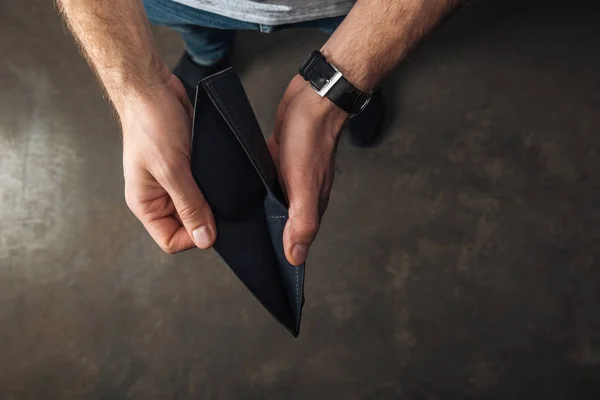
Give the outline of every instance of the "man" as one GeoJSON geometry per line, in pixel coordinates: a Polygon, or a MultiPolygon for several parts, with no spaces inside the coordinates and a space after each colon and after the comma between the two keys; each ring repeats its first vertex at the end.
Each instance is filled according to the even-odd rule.
{"type": "Polygon", "coordinates": [[[291,80],[278,108],[274,132],[268,143],[289,201],[289,218],[284,231],[285,255],[294,266],[303,263],[316,233],[328,200],[333,179],[335,150],[341,128],[352,114],[358,114],[349,121],[349,133],[355,143],[366,145],[372,143],[379,130],[382,116],[382,102],[378,92],[372,93],[379,83],[419,40],[462,0],[144,0],[93,0],[56,0],[90,65],[94,68],[118,114],[123,132],[123,160],[126,202],[161,248],[170,254],[194,247],[209,248],[218,234],[211,210],[193,179],[190,167],[190,141],[192,106],[189,99],[198,80],[226,66],[229,51],[235,30],[255,29],[267,32],[294,26],[314,27],[334,33],[305,66],[304,76],[297,75],[291,80]],[[158,54],[149,26],[149,17],[152,22],[170,26],[181,32],[186,43],[186,52],[172,74],[158,54]],[[371,96],[373,102],[362,110],[371,96]]]}

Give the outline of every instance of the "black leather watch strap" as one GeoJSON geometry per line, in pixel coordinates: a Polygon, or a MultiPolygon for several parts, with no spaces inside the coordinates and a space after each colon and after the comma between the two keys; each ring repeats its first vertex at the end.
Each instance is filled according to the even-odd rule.
{"type": "Polygon", "coordinates": [[[300,68],[299,72],[302,77],[309,82],[319,95],[327,97],[336,105],[351,115],[357,115],[368,103],[372,94],[362,92],[343,77],[342,73],[329,63],[319,51],[315,49],[300,68]]]}
{"type": "Polygon", "coordinates": [[[310,55],[300,68],[299,73],[306,80],[317,90],[321,90],[323,87],[336,72],[336,70],[332,65],[328,63],[319,51],[315,50],[310,55]]]}

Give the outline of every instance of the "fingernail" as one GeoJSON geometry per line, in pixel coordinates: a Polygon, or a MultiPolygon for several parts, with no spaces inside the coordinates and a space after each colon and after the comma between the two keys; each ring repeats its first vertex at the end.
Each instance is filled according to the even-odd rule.
{"type": "Polygon", "coordinates": [[[211,240],[211,231],[209,227],[205,225],[195,229],[192,233],[193,239],[196,245],[201,248],[206,248],[210,246],[211,240]]]}
{"type": "Polygon", "coordinates": [[[308,250],[308,246],[304,244],[295,244],[292,250],[292,255],[295,261],[299,264],[300,264],[304,263],[307,256],[308,250]]]}

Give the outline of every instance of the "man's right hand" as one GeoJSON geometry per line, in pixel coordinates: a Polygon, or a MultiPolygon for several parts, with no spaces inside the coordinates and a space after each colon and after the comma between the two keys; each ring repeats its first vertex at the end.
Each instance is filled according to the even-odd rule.
{"type": "Polygon", "coordinates": [[[141,96],[124,96],[119,104],[115,104],[120,117],[123,131],[123,161],[125,184],[125,197],[128,206],[163,250],[168,253],[176,253],[193,247],[206,248],[211,247],[216,238],[216,228],[212,212],[192,176],[190,165],[192,107],[188,99],[184,88],[178,78],[171,74],[167,82],[153,86],[141,96]]]}

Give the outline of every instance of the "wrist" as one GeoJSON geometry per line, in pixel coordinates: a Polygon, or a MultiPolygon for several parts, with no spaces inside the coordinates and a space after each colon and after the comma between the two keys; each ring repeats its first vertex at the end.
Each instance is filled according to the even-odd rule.
{"type": "Polygon", "coordinates": [[[326,125],[332,124],[332,129],[326,131],[331,132],[334,138],[336,138],[340,135],[342,126],[349,118],[349,114],[335,104],[328,98],[324,97],[320,97],[308,83],[304,82],[309,87],[305,90],[310,90],[314,96],[318,98],[314,109],[312,110],[314,115],[322,121],[326,122],[326,125]]]}
{"type": "Polygon", "coordinates": [[[325,96],[321,97],[310,84],[310,83],[306,81],[298,74],[297,78],[301,83],[304,87],[304,90],[311,92],[313,97],[315,98],[315,102],[312,110],[315,115],[319,117],[325,117],[330,116],[344,121],[350,117],[349,113],[345,111],[338,106],[330,99],[325,96]]]}
{"type": "MultiPolygon", "coordinates": [[[[167,84],[154,84],[148,86],[143,89],[131,88],[122,91],[116,96],[111,96],[111,100],[122,126],[132,124],[138,124],[142,116],[146,117],[154,114],[166,105],[160,102],[171,101],[173,93],[167,84]]],[[[123,135],[125,138],[126,134],[124,129],[123,135]]]]}
{"type": "Polygon", "coordinates": [[[334,129],[328,130],[336,137],[340,134],[341,128],[349,117],[348,113],[337,106],[328,98],[319,96],[309,83],[298,74],[293,79],[289,89],[293,93],[303,99],[304,105],[303,110],[307,112],[307,117],[319,120],[331,125],[334,129]]]}
{"type": "Polygon", "coordinates": [[[320,51],[327,60],[330,63],[340,70],[346,79],[357,88],[364,92],[371,92],[377,85],[381,77],[377,70],[363,57],[358,57],[356,53],[345,50],[345,44],[337,40],[333,36],[330,40],[324,44],[320,51]]]}
{"type": "Polygon", "coordinates": [[[152,55],[144,62],[134,65],[129,65],[118,68],[112,68],[99,73],[100,77],[108,95],[119,114],[133,105],[142,101],[154,98],[161,90],[167,86],[172,74],[161,58],[157,55],[152,55]]]}

